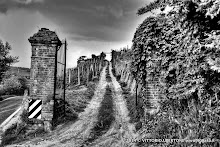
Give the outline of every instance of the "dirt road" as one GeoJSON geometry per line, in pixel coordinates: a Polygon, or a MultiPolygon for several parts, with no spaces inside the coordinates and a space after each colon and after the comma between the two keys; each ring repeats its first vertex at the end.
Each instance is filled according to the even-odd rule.
{"type": "MultiPolygon", "coordinates": [[[[33,140],[28,141],[22,144],[16,146],[21,146],[58,147],[87,147],[85,146],[94,147],[104,146],[107,147],[123,147],[136,146],[130,140],[135,137],[134,130],[134,126],[129,123],[128,110],[124,99],[122,94],[122,90],[119,84],[116,80],[112,73],[111,65],[104,68],[101,74],[100,80],[93,97],[91,101],[86,108],[84,112],[79,115],[79,120],[67,127],[58,130],[54,130],[50,136],[46,138],[37,138],[33,140]]],[[[11,147],[16,145],[9,145],[11,147]]]]}

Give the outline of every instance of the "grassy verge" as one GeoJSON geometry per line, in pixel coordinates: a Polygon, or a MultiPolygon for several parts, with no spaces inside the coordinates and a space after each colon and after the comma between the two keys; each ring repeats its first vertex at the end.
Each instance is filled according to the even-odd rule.
{"type": "Polygon", "coordinates": [[[122,93],[126,101],[127,107],[129,111],[130,123],[134,123],[137,131],[141,129],[143,124],[144,109],[143,108],[143,101],[140,96],[137,96],[137,102],[136,99],[136,95],[131,93],[129,88],[127,88],[127,83],[123,82],[120,81],[120,75],[116,75],[115,69],[112,69],[113,74],[116,78],[116,79],[119,83],[122,89],[123,93],[122,93]]]}
{"type": "MultiPolygon", "coordinates": [[[[0,146],[3,146],[12,144],[17,143],[28,140],[32,139],[36,137],[42,137],[47,134],[46,133],[43,128],[43,126],[37,128],[37,129],[30,131],[29,128],[34,122],[28,119],[28,113],[27,111],[23,111],[23,114],[22,112],[21,117],[22,121],[23,122],[14,124],[3,133],[2,138],[2,144],[0,146]]],[[[40,121],[36,123],[42,124],[43,122],[39,120],[40,121]]]]}
{"type": "Polygon", "coordinates": [[[112,67],[112,71],[113,75],[117,78],[116,79],[119,83],[123,91],[123,93],[122,93],[126,101],[127,107],[129,111],[130,122],[133,123],[135,123],[135,127],[137,131],[141,129],[142,125],[142,121],[141,120],[143,119],[144,113],[143,105],[143,101],[139,95],[137,98],[137,103],[136,100],[136,95],[131,93],[130,94],[130,89],[126,87],[127,85],[127,83],[123,82],[120,81],[121,76],[120,75],[116,75],[115,69],[113,68],[112,67]]]}
{"type": "Polygon", "coordinates": [[[66,124],[70,122],[72,123],[73,122],[77,120],[78,116],[79,113],[84,111],[84,110],[88,104],[91,100],[94,94],[97,83],[91,82],[86,86],[78,86],[74,89],[70,90],[70,89],[66,91],[66,116],[57,120],[55,124],[56,126],[62,124],[66,124]]]}
{"type": "Polygon", "coordinates": [[[110,76],[109,69],[109,65],[106,69],[106,80],[107,82],[111,82],[112,80],[110,76]]]}
{"type": "Polygon", "coordinates": [[[130,89],[126,88],[127,84],[123,82],[119,82],[123,91],[123,93],[122,93],[126,101],[127,106],[129,109],[129,113],[130,121],[131,123],[135,123],[135,127],[137,131],[138,130],[142,127],[142,124],[141,119],[142,119],[144,115],[143,102],[142,100],[138,95],[137,100],[138,100],[136,103],[136,95],[130,93],[130,89]]]}

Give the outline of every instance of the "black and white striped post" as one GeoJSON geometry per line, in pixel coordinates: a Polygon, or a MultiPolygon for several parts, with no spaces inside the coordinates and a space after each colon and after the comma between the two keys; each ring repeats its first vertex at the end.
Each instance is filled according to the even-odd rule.
{"type": "Polygon", "coordinates": [[[32,118],[41,119],[42,105],[42,100],[35,100],[33,99],[29,101],[29,106],[28,110],[29,114],[28,118],[32,118]]]}

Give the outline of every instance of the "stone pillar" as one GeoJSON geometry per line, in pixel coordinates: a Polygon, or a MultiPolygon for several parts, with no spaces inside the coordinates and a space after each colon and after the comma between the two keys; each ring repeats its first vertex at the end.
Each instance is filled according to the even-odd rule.
{"type": "Polygon", "coordinates": [[[37,33],[33,35],[33,36],[29,38],[29,42],[30,42],[32,47],[31,66],[30,88],[30,99],[35,99],[42,100],[41,120],[43,121],[45,131],[50,132],[52,128],[52,122],[54,115],[54,105],[55,73],[55,62],[56,50],[61,46],[61,42],[57,36],[56,33],[45,28],[40,29],[37,33]]]}

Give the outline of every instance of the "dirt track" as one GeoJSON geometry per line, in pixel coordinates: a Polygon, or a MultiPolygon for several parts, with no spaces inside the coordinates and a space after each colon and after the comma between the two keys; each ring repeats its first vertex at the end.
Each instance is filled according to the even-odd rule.
{"type": "MultiPolygon", "coordinates": [[[[134,126],[129,123],[128,110],[126,106],[126,103],[123,97],[121,88],[115,77],[113,75],[111,69],[111,64],[109,67],[109,75],[108,73],[109,78],[106,78],[106,66],[102,71],[100,80],[94,95],[91,101],[84,111],[79,115],[79,119],[76,122],[65,128],[53,131],[49,137],[45,138],[37,138],[33,140],[28,141],[21,145],[17,145],[18,146],[24,146],[55,147],[84,147],[82,146],[97,147],[101,146],[110,147],[123,147],[134,146],[136,145],[128,140],[130,140],[135,137],[134,130],[134,126]],[[92,134],[94,135],[94,131],[98,123],[100,123],[100,116],[109,116],[110,114],[105,114],[104,110],[102,105],[107,104],[111,102],[111,100],[106,98],[111,98],[112,102],[113,108],[109,109],[114,118],[110,124],[108,121],[107,124],[111,126],[105,127],[97,132],[95,134],[100,134],[95,137],[89,141],[92,134]],[[106,91],[109,95],[106,97],[106,91]],[[108,103],[105,103],[106,99],[108,103]]],[[[16,145],[9,145],[12,146],[16,146],[16,145]]]]}

